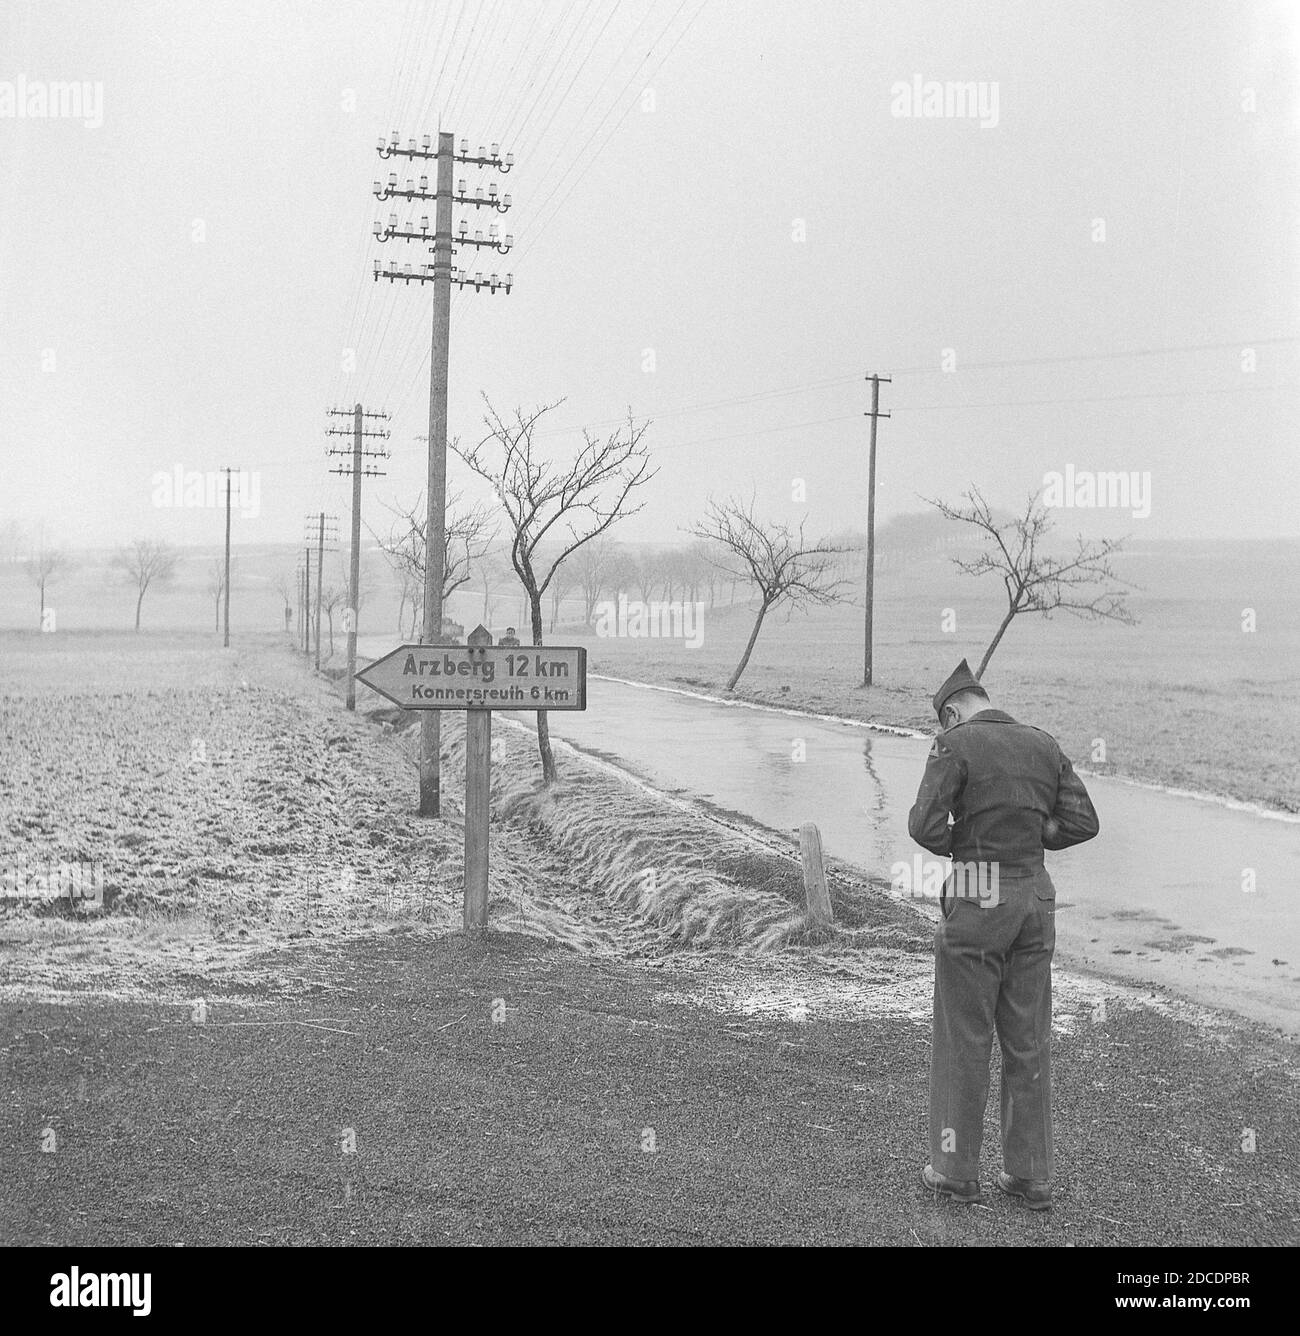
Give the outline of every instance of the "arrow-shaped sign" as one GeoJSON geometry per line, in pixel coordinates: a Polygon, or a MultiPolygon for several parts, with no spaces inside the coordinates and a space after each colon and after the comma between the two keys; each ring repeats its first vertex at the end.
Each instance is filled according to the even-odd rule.
{"type": "Polygon", "coordinates": [[[586,648],[543,646],[440,645],[402,645],[356,674],[357,680],[403,709],[586,710],[586,648]]]}

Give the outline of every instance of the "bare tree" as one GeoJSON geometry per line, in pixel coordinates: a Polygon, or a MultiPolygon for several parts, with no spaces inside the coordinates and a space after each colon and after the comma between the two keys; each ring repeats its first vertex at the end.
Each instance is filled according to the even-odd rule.
{"type": "Polygon", "coordinates": [[[604,591],[615,594],[631,589],[635,583],[637,572],[635,559],[621,544],[614,544],[604,567],[604,591]]]}
{"type": "Polygon", "coordinates": [[[40,610],[40,624],[44,626],[47,588],[59,575],[67,572],[71,564],[69,557],[63,550],[50,544],[42,531],[38,536],[36,546],[24,564],[25,572],[39,590],[40,610]]]}
{"type": "Polygon", "coordinates": [[[345,584],[331,583],[321,590],[320,609],[327,619],[328,635],[328,651],[327,658],[332,658],[335,652],[334,641],[333,614],[339,608],[348,606],[347,588],[345,584]]]}
{"type": "Polygon", "coordinates": [[[694,536],[713,545],[711,560],[734,579],[752,584],[759,597],[759,608],[745,650],[726,687],[732,691],[749,661],[765,617],[771,609],[783,603],[793,608],[833,603],[839,599],[841,582],[835,575],[835,566],[844,550],[830,541],[807,543],[802,522],[797,532],[777,523],[764,524],[754,518],[752,497],[748,505],[734,499],[719,503],[711,499],[704,518],[689,530],[694,536]]]}
{"type": "Polygon", "coordinates": [[[851,528],[845,528],[828,535],[828,540],[843,550],[834,564],[836,577],[852,587],[851,597],[855,600],[864,583],[865,569],[864,555],[866,544],[866,534],[851,528]]]}
{"type": "MultiPolygon", "coordinates": [[[[578,582],[574,573],[561,568],[557,571],[556,578],[552,581],[550,589],[551,608],[548,629],[549,633],[554,633],[559,615],[560,607],[564,599],[575,587],[578,582]]],[[[583,548],[579,552],[585,552],[587,548],[583,548]]]]}
{"type": "Polygon", "coordinates": [[[702,587],[709,587],[711,603],[711,591],[715,575],[714,569],[708,561],[706,555],[706,545],[697,541],[682,549],[680,558],[681,572],[685,587],[683,593],[688,594],[690,602],[701,602],[699,595],[702,587]]]}
{"type": "Polygon", "coordinates": [[[290,629],[292,622],[294,604],[296,596],[293,577],[286,573],[281,572],[277,577],[275,583],[275,589],[282,599],[283,606],[284,628],[287,633],[290,629]]]}
{"type": "MultiPolygon", "coordinates": [[[[538,422],[559,403],[540,406],[526,415],[517,409],[513,421],[503,420],[486,398],[488,435],[471,448],[452,443],[452,447],[468,467],[491,485],[507,517],[511,561],[528,597],[534,645],[543,645],[542,600],[564,562],[581,547],[602,535],[619,519],[636,513],[642,506],[630,504],[633,491],[654,477],[643,438],[648,424],[636,425],[629,414],[627,425],[600,442],[583,429],[583,445],[571,462],[557,462],[533,442],[538,422]]],[[[545,785],[557,778],[545,711],[537,711],[537,734],[545,785]]]]}
{"type": "Polygon", "coordinates": [[[663,600],[669,602],[673,600],[675,586],[680,565],[680,552],[675,549],[665,549],[659,556],[658,567],[661,584],[661,592],[663,600]]]}
{"type": "MultiPolygon", "coordinates": [[[[491,518],[484,507],[461,508],[461,494],[448,497],[442,591],[444,610],[451,595],[469,582],[495,537],[495,529],[490,529],[491,518]]],[[[425,532],[427,513],[422,494],[411,507],[389,507],[396,520],[387,538],[372,533],[389,562],[402,580],[403,605],[409,595],[413,605],[422,612],[425,565],[425,532]]],[[[416,620],[413,615],[413,637],[416,620]]]]}
{"type": "Polygon", "coordinates": [[[1053,523],[1037,492],[1030,496],[1024,515],[1000,522],[977,487],[964,493],[965,506],[924,498],[946,518],[974,526],[984,541],[987,549],[972,559],[953,557],[954,565],[969,575],[997,574],[1003,581],[1008,607],[974,675],[980,679],[1012,620],[1023,613],[1039,613],[1048,618],[1057,609],[1085,619],[1115,621],[1131,626],[1135,621],[1125,602],[1134,586],[1116,576],[1111,564],[1112,555],[1122,550],[1123,540],[1103,539],[1090,542],[1078,535],[1073,553],[1061,558],[1041,551],[1053,523]]]}
{"type": "Polygon", "coordinates": [[[711,557],[711,549],[708,543],[697,540],[688,548],[697,586],[707,590],[707,605],[713,607],[715,600],[715,590],[719,573],[711,557]]]}
{"type": "Polygon", "coordinates": [[[418,618],[422,611],[422,597],[423,593],[422,578],[406,566],[393,566],[399,584],[399,602],[397,620],[397,635],[404,636],[406,624],[405,616],[408,603],[412,611],[410,636],[413,640],[417,635],[418,618]]]}
{"type": "MultiPolygon", "coordinates": [[[[878,573],[889,573],[906,568],[914,568],[936,559],[945,552],[961,546],[964,538],[959,530],[946,523],[943,515],[934,510],[896,514],[877,526],[875,546],[876,569],[878,573]]],[[[854,533],[854,541],[865,552],[866,536],[865,531],[854,533]]]]}
{"type": "Polygon", "coordinates": [[[174,574],[180,556],[169,546],[159,540],[140,538],[117,552],[110,561],[110,568],[118,572],[125,582],[133,586],[136,592],[135,620],[134,629],[139,633],[143,600],[151,585],[167,583],[174,574]]]}
{"type": "Polygon", "coordinates": [[[483,593],[482,624],[490,627],[502,585],[513,573],[504,553],[497,550],[488,550],[478,562],[476,567],[483,593]]]}
{"type": "Polygon", "coordinates": [[[642,601],[648,603],[652,598],[654,590],[660,579],[661,556],[657,553],[648,551],[643,553],[635,561],[632,580],[642,601]]]}
{"type": "Polygon", "coordinates": [[[601,538],[584,545],[574,556],[574,575],[584,606],[584,625],[591,626],[595,605],[608,582],[618,549],[609,539],[601,538]]]}
{"type": "Polygon", "coordinates": [[[220,557],[210,563],[208,569],[208,576],[206,588],[208,596],[212,598],[214,603],[214,622],[215,630],[220,631],[221,627],[221,613],[222,599],[225,588],[225,569],[224,562],[220,557]]]}
{"type": "MultiPolygon", "coordinates": [[[[331,584],[324,587],[322,598],[326,598],[332,593],[336,595],[332,611],[345,610],[352,606],[358,620],[372,590],[373,581],[363,555],[358,564],[358,583],[354,604],[351,593],[351,565],[350,552],[341,549],[336,556],[336,580],[331,584]]],[[[330,654],[333,654],[333,629],[331,616],[329,633],[330,637],[330,654]]],[[[286,597],[286,630],[290,608],[286,597]]],[[[399,608],[399,635],[401,630],[401,614],[399,608]]]]}
{"type": "Polygon", "coordinates": [[[662,555],[661,569],[665,587],[665,599],[671,603],[676,597],[684,601],[695,601],[700,581],[700,575],[699,543],[670,549],[662,555]]]}

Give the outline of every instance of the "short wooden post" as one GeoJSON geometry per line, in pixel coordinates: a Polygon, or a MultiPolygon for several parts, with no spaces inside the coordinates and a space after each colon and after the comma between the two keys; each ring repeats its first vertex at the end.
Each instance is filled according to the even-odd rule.
{"type": "Polygon", "coordinates": [[[491,710],[478,708],[466,712],[466,778],[464,875],[465,879],[464,924],[466,930],[487,928],[489,867],[488,838],[490,804],[491,710]]]}
{"type": "Polygon", "coordinates": [[[812,923],[830,924],[834,919],[824,868],[821,837],[818,827],[813,823],[806,823],[800,827],[800,844],[807,913],[808,920],[812,923]]]}
{"type": "MultiPolygon", "coordinates": [[[[466,931],[487,929],[488,912],[489,858],[488,839],[490,808],[491,759],[491,710],[487,708],[469,708],[466,713],[466,755],[464,893],[464,927],[466,931]]],[[[492,635],[481,624],[466,638],[470,651],[492,643],[492,635]]]]}

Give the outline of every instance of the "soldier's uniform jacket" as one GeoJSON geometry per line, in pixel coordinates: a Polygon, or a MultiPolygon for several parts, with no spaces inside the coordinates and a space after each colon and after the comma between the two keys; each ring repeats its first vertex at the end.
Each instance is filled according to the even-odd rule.
{"type": "Polygon", "coordinates": [[[1098,818],[1084,786],[1054,738],[1042,730],[1018,722],[1002,710],[986,709],[939,735],[934,741],[908,825],[911,838],[936,855],[951,855],[955,862],[982,861],[999,863],[1000,875],[1030,875],[1043,868],[1043,848],[1058,850],[1089,840],[1099,832],[1098,818]],[[1054,835],[1044,835],[1044,822],[1051,816],[1059,827],[1054,835]]]}

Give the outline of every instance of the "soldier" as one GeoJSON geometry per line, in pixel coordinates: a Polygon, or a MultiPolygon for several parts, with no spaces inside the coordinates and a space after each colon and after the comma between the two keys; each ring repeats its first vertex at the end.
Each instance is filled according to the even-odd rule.
{"type": "Polygon", "coordinates": [[[952,873],[945,883],[937,932],[930,1101],[931,1161],[920,1175],[926,1188],[964,1203],[980,1199],[979,1167],[994,1028],[1001,1045],[1001,1120],[1003,1164],[997,1186],[1036,1211],[1050,1208],[1053,1167],[1050,1067],[1051,963],[1055,942],[1055,890],[1044,866],[1043,849],[1060,850],[1096,836],[1099,821],[1087,792],[1053,737],[991,707],[989,697],[964,659],[932,699],[940,725],[909,820],[910,836],[931,853],[952,856],[955,866],[991,866],[997,878],[997,895],[977,900],[957,893],[952,873]]]}

